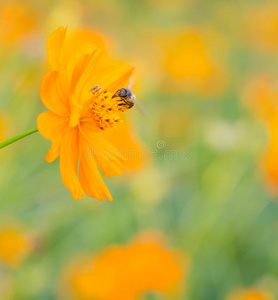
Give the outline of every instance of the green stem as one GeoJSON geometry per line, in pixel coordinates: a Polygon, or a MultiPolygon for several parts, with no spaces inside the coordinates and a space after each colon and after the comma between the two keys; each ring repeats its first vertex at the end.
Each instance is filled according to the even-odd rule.
{"type": "Polygon", "coordinates": [[[5,147],[21,139],[38,131],[37,127],[32,129],[18,135],[14,136],[14,137],[0,143],[0,149],[5,147]]]}

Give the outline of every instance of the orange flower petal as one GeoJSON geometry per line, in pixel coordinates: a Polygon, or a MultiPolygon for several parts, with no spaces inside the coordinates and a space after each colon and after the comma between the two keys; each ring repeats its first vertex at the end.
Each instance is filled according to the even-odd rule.
{"type": "Polygon", "coordinates": [[[63,118],[53,113],[53,112],[48,111],[40,114],[37,119],[37,126],[40,133],[47,139],[51,140],[52,142],[52,146],[45,158],[47,162],[51,162],[55,160],[60,154],[60,144],[62,136],[63,133],[68,124],[68,120],[67,118],[63,118]]]}
{"type": "Polygon", "coordinates": [[[59,28],[55,30],[51,33],[47,39],[46,43],[46,47],[49,65],[51,70],[56,71],[58,71],[61,65],[62,59],[62,52],[67,30],[67,27],[59,27],[59,28]]]}
{"type": "Polygon", "coordinates": [[[99,85],[104,90],[108,89],[114,91],[118,89],[128,85],[130,77],[133,71],[132,67],[119,64],[114,64],[111,66],[98,70],[98,64],[100,64],[99,60],[101,60],[102,55],[102,51],[91,47],[87,47],[87,52],[80,55],[74,62],[74,67],[72,71],[71,81],[70,88],[70,92],[73,96],[71,101],[72,106],[77,106],[74,110],[75,116],[71,116],[71,123],[76,127],[77,121],[80,117],[81,113],[81,107],[87,106],[85,104],[93,97],[90,91],[95,85],[99,85]],[[112,74],[109,78],[107,74],[112,74]],[[96,74],[100,74],[97,77],[96,74]]]}
{"type": "Polygon", "coordinates": [[[69,128],[65,130],[61,143],[60,166],[62,180],[66,187],[72,192],[72,196],[75,200],[79,200],[81,197],[85,197],[85,195],[77,176],[78,158],[79,151],[78,146],[79,137],[77,128],[73,129],[69,128]]]}
{"type": "Polygon", "coordinates": [[[67,37],[65,41],[63,52],[63,60],[65,65],[68,65],[71,60],[75,54],[83,50],[85,44],[86,45],[91,45],[98,48],[103,49],[105,48],[105,44],[103,38],[98,34],[85,30],[81,31],[72,32],[66,36],[67,37]]]}
{"type": "Polygon", "coordinates": [[[124,122],[117,127],[119,128],[109,131],[103,131],[103,135],[111,144],[115,146],[115,148],[120,150],[124,159],[122,162],[125,168],[130,169],[135,169],[139,167],[146,158],[143,151],[142,147],[140,145],[139,141],[137,141],[135,137],[133,137],[130,131],[126,122],[124,122]]]}
{"type": "Polygon", "coordinates": [[[124,159],[122,151],[117,149],[109,142],[101,135],[103,134],[96,133],[90,130],[90,125],[87,123],[81,123],[80,129],[82,133],[87,140],[88,144],[90,145],[91,155],[95,160],[98,166],[101,170],[104,176],[110,177],[116,175],[122,176],[121,170],[125,168],[123,162],[124,159]]]}
{"type": "Polygon", "coordinates": [[[97,81],[98,78],[98,82],[97,84],[101,86],[104,90],[105,89],[116,92],[119,89],[123,87],[127,87],[129,84],[130,78],[133,73],[134,69],[134,67],[118,64],[114,64],[109,66],[108,66],[100,70],[99,70],[97,74],[96,75],[95,73],[93,78],[97,81]]]}
{"type": "Polygon", "coordinates": [[[94,47],[86,47],[85,52],[78,56],[74,62],[74,67],[72,71],[71,81],[70,86],[70,90],[73,94],[78,83],[80,84],[79,85],[82,90],[87,90],[85,91],[89,96],[89,90],[93,87],[92,84],[92,73],[96,72],[96,68],[98,60],[102,53],[102,51],[101,50],[94,47]],[[83,78],[82,79],[81,83],[79,83],[81,78],[83,78]],[[83,86],[87,83],[87,87],[83,86]],[[88,69],[90,70],[88,73],[88,69]],[[89,72],[89,77],[88,75],[89,72]]]}
{"type": "Polygon", "coordinates": [[[69,116],[70,112],[69,101],[69,88],[67,78],[61,69],[60,73],[53,71],[46,74],[43,78],[41,83],[40,92],[40,96],[43,103],[48,109],[52,111],[56,114],[62,116],[69,116]]]}
{"type": "Polygon", "coordinates": [[[96,51],[98,52],[94,52],[87,66],[83,63],[86,62],[86,58],[81,59],[79,62],[83,64],[83,68],[78,67],[80,71],[79,72],[82,76],[80,75],[78,85],[75,81],[74,83],[76,87],[76,97],[83,100],[78,103],[83,106],[91,97],[91,93],[89,92],[94,86],[99,85],[103,90],[116,91],[121,88],[129,86],[129,81],[134,69],[133,67],[120,64],[116,64],[111,62],[105,67],[103,67],[103,61],[102,63],[104,53],[100,50],[96,51]],[[101,65],[101,69],[99,69],[99,65],[101,65]]]}
{"type": "Polygon", "coordinates": [[[86,194],[90,197],[92,197],[102,201],[105,197],[110,201],[112,201],[112,197],[101,176],[96,164],[95,160],[90,155],[91,147],[85,139],[80,139],[80,157],[79,174],[80,182],[86,194]]]}
{"type": "Polygon", "coordinates": [[[56,136],[58,137],[53,138],[52,145],[45,157],[45,160],[49,163],[50,163],[57,159],[60,154],[60,150],[62,134],[60,134],[56,136]]]}

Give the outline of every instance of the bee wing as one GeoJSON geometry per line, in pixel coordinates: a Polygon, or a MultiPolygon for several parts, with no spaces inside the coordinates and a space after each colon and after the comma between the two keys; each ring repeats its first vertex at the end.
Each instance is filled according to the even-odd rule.
{"type": "Polygon", "coordinates": [[[138,99],[135,104],[135,108],[143,115],[146,115],[147,114],[147,110],[139,101],[138,103],[138,99]]]}
{"type": "MultiPolygon", "coordinates": [[[[144,115],[148,112],[147,111],[140,102],[139,103],[137,99],[136,98],[135,105],[136,109],[143,115],[144,115]]],[[[133,82],[132,77],[131,75],[129,82],[128,89],[132,90],[133,82]]]]}
{"type": "Polygon", "coordinates": [[[129,82],[128,89],[132,90],[133,82],[132,77],[131,75],[129,82]]]}

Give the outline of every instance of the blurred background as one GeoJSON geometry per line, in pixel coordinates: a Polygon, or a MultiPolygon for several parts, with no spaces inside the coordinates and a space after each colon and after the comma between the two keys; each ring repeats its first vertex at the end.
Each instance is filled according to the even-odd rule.
{"type": "Polygon", "coordinates": [[[54,299],[115,300],[134,299],[227,300],[278,300],[278,210],[276,201],[278,191],[278,1],[258,0],[211,1],[199,0],[154,0],[10,1],[0,0],[0,141],[36,126],[37,115],[46,110],[40,100],[39,93],[41,78],[48,70],[44,43],[49,34],[59,26],[68,26],[69,32],[82,29],[98,33],[104,40],[109,53],[114,58],[136,67],[133,84],[139,105],[126,114],[135,138],[151,155],[141,168],[120,177],[104,178],[115,200],[101,202],[87,197],[79,201],[74,201],[60,179],[59,160],[49,164],[43,159],[51,143],[38,133],[0,150],[0,300],[54,299]]]}

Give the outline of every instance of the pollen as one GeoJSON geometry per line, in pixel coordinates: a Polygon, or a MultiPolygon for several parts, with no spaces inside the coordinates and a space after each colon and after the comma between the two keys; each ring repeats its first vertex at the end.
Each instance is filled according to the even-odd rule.
{"type": "Polygon", "coordinates": [[[121,123],[123,122],[120,117],[120,112],[118,105],[113,97],[114,94],[110,92],[104,91],[105,92],[98,93],[94,95],[93,100],[89,107],[89,108],[95,119],[98,125],[101,130],[105,130],[109,128],[117,128],[117,124],[121,123]]]}

